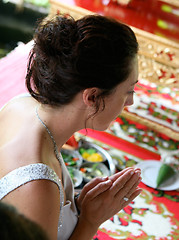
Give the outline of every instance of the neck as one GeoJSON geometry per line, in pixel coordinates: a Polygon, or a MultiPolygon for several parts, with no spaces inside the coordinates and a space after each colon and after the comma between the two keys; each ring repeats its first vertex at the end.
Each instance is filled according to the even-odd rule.
{"type": "Polygon", "coordinates": [[[40,105],[37,109],[37,114],[41,121],[45,124],[44,129],[44,130],[48,132],[49,136],[49,138],[51,133],[52,142],[54,138],[56,144],[58,148],[58,151],[62,147],[73,134],[74,132],[78,131],[83,128],[84,128],[85,117],[84,110],[80,108],[75,108],[74,105],[68,105],[64,107],[60,108],[53,108],[48,106],[42,105],[40,105]],[[49,129],[50,133],[48,131],[49,129]]]}

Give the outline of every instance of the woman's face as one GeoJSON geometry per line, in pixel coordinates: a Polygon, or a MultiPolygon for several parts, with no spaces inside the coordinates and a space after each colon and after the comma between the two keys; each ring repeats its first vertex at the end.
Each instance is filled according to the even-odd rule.
{"type": "MultiPolygon", "coordinates": [[[[138,63],[137,56],[133,62],[132,70],[128,78],[124,82],[120,83],[110,95],[105,97],[104,99],[105,105],[105,109],[102,111],[98,110],[100,111],[91,119],[93,121],[90,121],[92,126],[88,126],[96,130],[103,131],[107,129],[112,121],[116,119],[121,113],[123,109],[125,106],[129,106],[133,104],[133,101],[134,87],[137,82],[138,76],[138,63]]],[[[102,107],[102,102],[101,104],[101,109],[102,107]]]]}

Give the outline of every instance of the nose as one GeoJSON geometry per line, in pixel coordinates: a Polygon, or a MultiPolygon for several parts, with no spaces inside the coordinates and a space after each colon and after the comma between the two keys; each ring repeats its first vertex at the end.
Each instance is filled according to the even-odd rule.
{"type": "Polygon", "coordinates": [[[127,99],[124,106],[131,106],[134,102],[133,95],[127,99]]]}

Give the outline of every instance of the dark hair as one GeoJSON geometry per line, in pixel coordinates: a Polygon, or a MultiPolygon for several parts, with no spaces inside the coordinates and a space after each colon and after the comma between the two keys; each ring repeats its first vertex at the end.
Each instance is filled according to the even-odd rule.
{"type": "Polygon", "coordinates": [[[99,103],[104,96],[109,95],[114,88],[120,83],[126,80],[130,73],[131,69],[132,61],[136,55],[138,50],[138,44],[135,35],[130,27],[113,19],[97,15],[89,15],[75,21],[72,17],[56,16],[51,20],[39,24],[35,33],[34,40],[34,46],[31,52],[27,70],[26,83],[27,87],[31,95],[40,102],[44,104],[48,104],[54,106],[59,106],[70,103],[78,92],[87,88],[96,87],[102,89],[101,93],[98,97],[97,110],[99,109],[99,103]]]}
{"type": "Polygon", "coordinates": [[[0,239],[7,240],[11,239],[12,240],[48,240],[46,233],[42,230],[40,226],[28,219],[24,216],[18,213],[14,207],[10,205],[0,202],[0,239]]]}

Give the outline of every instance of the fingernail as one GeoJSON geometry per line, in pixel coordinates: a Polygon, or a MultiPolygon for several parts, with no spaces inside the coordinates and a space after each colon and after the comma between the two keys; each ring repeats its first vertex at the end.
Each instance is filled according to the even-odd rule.
{"type": "Polygon", "coordinates": [[[107,186],[110,182],[111,184],[111,180],[108,180],[104,182],[107,186]]]}
{"type": "Polygon", "coordinates": [[[130,175],[133,175],[134,173],[133,169],[130,173],[130,175]]]}
{"type": "Polygon", "coordinates": [[[137,190],[139,190],[141,194],[142,190],[141,188],[137,188],[137,190]]]}
{"type": "Polygon", "coordinates": [[[104,177],[100,178],[104,181],[108,180],[108,176],[104,177]]]}
{"type": "Polygon", "coordinates": [[[135,171],[141,171],[141,169],[139,168],[134,168],[135,171]]]}

